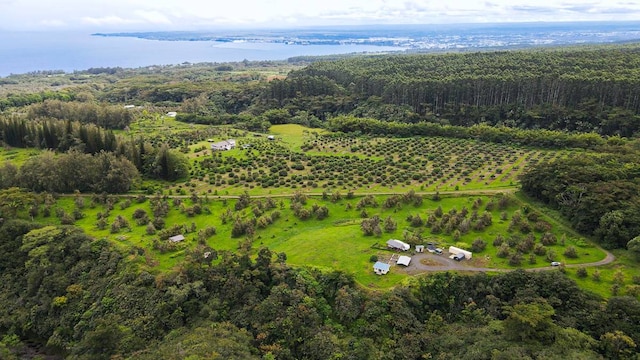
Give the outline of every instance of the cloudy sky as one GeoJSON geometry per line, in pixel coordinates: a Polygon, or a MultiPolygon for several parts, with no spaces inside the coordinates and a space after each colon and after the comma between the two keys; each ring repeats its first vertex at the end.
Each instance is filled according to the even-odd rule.
{"type": "Polygon", "coordinates": [[[640,0],[489,0],[485,1],[479,0],[54,0],[0,0],[0,30],[44,30],[48,31],[78,29],[105,30],[181,30],[241,27],[290,27],[314,25],[362,24],[417,24],[497,22],[546,21],[640,20],[640,0]]]}

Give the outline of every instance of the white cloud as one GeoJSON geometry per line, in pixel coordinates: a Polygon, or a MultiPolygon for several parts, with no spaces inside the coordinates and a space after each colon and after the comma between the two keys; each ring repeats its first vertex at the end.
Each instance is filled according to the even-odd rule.
{"type": "Polygon", "coordinates": [[[116,30],[139,29],[166,30],[232,26],[253,27],[268,27],[345,24],[408,23],[428,24],[435,23],[529,21],[614,20],[640,20],[640,0],[454,0],[251,0],[206,1],[198,0],[56,0],[55,6],[43,6],[44,0],[0,0],[0,26],[11,29],[54,27],[66,27],[70,28],[89,27],[112,28],[116,30]]]}
{"type": "Polygon", "coordinates": [[[67,26],[67,23],[64,21],[57,19],[44,19],[39,23],[45,27],[62,27],[67,26]]]}
{"type": "Polygon", "coordinates": [[[136,15],[144,21],[153,24],[170,24],[172,23],[167,16],[157,11],[149,11],[139,10],[135,12],[135,16],[136,15]]]}
{"type": "Polygon", "coordinates": [[[132,24],[137,22],[135,20],[127,19],[122,18],[117,16],[107,16],[103,17],[84,17],[80,20],[85,24],[97,26],[104,26],[123,25],[127,25],[132,24]]]}

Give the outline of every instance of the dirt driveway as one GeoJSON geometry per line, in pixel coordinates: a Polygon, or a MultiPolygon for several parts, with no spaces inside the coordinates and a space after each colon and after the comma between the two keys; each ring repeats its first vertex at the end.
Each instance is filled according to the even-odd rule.
{"type": "MultiPolygon", "coordinates": [[[[489,268],[481,266],[482,260],[470,260],[456,261],[449,258],[448,252],[438,255],[426,252],[427,253],[418,253],[412,256],[411,264],[403,270],[410,274],[417,274],[426,272],[445,271],[459,271],[482,272],[504,272],[517,270],[517,268],[510,269],[500,268],[489,268]]],[[[605,251],[607,255],[604,259],[597,262],[580,264],[570,264],[564,266],[568,268],[601,266],[608,264],[615,260],[614,255],[607,251],[605,251]]],[[[546,271],[555,269],[558,267],[548,266],[526,269],[526,271],[546,271]]]]}

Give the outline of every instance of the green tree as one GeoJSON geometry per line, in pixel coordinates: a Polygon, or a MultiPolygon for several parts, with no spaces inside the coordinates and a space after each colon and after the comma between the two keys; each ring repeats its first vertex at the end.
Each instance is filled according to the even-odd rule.
{"type": "Polygon", "coordinates": [[[505,307],[504,311],[507,317],[503,322],[506,337],[511,340],[527,342],[536,341],[544,343],[552,343],[555,337],[557,326],[553,323],[554,309],[544,299],[540,299],[532,303],[521,303],[505,307]]]}
{"type": "Polygon", "coordinates": [[[634,256],[636,260],[636,261],[640,261],[640,236],[638,236],[634,238],[627,242],[627,248],[634,256]]]}
{"type": "Polygon", "coordinates": [[[628,336],[624,332],[616,330],[617,331],[604,333],[600,338],[600,345],[607,359],[631,359],[635,358],[636,348],[637,347],[634,341],[628,336]]]}
{"type": "Polygon", "coordinates": [[[22,190],[16,187],[3,190],[0,190],[0,216],[9,217],[9,218],[14,217],[21,211],[25,209],[29,204],[33,203],[35,198],[33,194],[22,190]]]}

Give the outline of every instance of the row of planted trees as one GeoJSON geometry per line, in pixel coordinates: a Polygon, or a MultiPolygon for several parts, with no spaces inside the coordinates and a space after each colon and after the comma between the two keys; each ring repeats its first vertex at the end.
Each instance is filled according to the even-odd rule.
{"type": "Polygon", "coordinates": [[[362,117],[362,108],[372,109],[365,111],[370,116],[386,106],[399,106],[403,111],[388,114],[390,118],[405,122],[414,122],[418,119],[445,119],[455,125],[467,126],[486,122],[492,125],[505,124],[522,128],[542,128],[575,131],[594,131],[606,135],[629,136],[638,131],[637,116],[640,106],[640,99],[635,95],[640,87],[640,78],[636,65],[640,62],[636,45],[614,47],[586,48],[540,51],[480,52],[467,54],[403,55],[380,57],[355,57],[337,61],[317,62],[301,70],[293,72],[286,80],[272,82],[267,95],[281,106],[298,106],[302,99],[312,99],[319,104],[325,99],[335,99],[335,107],[325,109],[334,115],[350,113],[362,117]],[[375,105],[370,99],[380,99],[375,105]]]}
{"type": "MultiPolygon", "coordinates": [[[[154,178],[173,180],[188,176],[189,166],[185,156],[163,144],[154,145],[142,139],[127,139],[92,124],[81,124],[76,122],[51,120],[39,121],[32,121],[24,119],[5,119],[0,119],[0,138],[6,145],[24,148],[33,148],[56,151],[60,153],[58,157],[48,154],[32,158],[23,166],[22,179],[30,177],[42,180],[33,181],[25,181],[4,180],[2,186],[7,187],[21,185],[35,190],[60,191],[86,190],[91,187],[106,188],[93,182],[75,181],[63,181],[59,179],[70,177],[63,174],[72,174],[86,170],[88,175],[76,177],[80,180],[95,173],[90,170],[95,168],[110,169],[105,163],[114,163],[110,160],[101,162],[97,159],[104,158],[108,154],[109,158],[118,157],[120,164],[131,164],[135,172],[154,178]],[[84,168],[79,165],[88,161],[92,164],[84,168]],[[41,179],[58,179],[58,181],[48,181],[41,179]],[[44,185],[35,185],[39,181],[44,185]],[[51,166],[59,163],[60,167],[51,166]],[[65,183],[69,185],[59,185],[65,183]]],[[[127,191],[131,186],[114,186],[114,192],[127,191]]],[[[5,164],[10,174],[16,172],[15,165],[5,164]]],[[[130,171],[124,171],[121,177],[130,178],[130,171]]]]}

